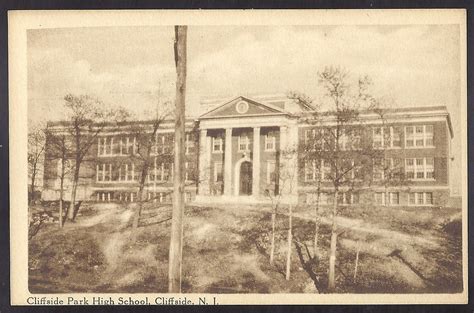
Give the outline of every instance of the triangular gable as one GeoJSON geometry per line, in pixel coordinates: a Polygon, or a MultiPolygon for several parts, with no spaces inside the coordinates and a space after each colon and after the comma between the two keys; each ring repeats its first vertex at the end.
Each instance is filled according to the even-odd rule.
{"type": "Polygon", "coordinates": [[[259,102],[242,96],[240,96],[223,104],[222,104],[202,115],[200,118],[224,117],[235,116],[262,115],[285,114],[289,114],[277,106],[259,102]]]}

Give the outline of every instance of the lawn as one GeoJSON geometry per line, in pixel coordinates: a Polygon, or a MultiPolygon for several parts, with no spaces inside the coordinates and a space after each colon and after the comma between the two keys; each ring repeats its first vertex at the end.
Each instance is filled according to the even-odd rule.
{"type": "MultiPolygon", "coordinates": [[[[323,286],[327,284],[328,249],[330,228],[328,210],[322,210],[319,244],[319,258],[313,258],[313,240],[314,232],[313,211],[311,207],[297,207],[294,214],[291,277],[289,281],[285,280],[284,272],[287,249],[286,243],[288,222],[285,208],[280,209],[277,219],[276,261],[273,266],[269,264],[271,225],[270,209],[262,206],[229,205],[224,207],[187,206],[185,212],[183,263],[183,291],[197,293],[312,293],[317,292],[315,285],[323,286]]],[[[60,230],[54,218],[48,219],[29,243],[29,288],[32,293],[89,292],[163,292],[167,291],[168,254],[171,210],[170,206],[150,207],[146,209],[134,240],[131,235],[131,218],[134,207],[117,204],[83,204],[75,222],[69,222],[60,230]]],[[[362,208],[342,209],[338,223],[343,232],[338,241],[336,293],[399,293],[460,292],[462,288],[461,242],[458,220],[450,218],[460,213],[459,209],[362,208]],[[353,278],[355,257],[359,248],[359,257],[357,279],[353,278]],[[389,254],[399,250],[398,256],[389,254]]],[[[30,209],[36,213],[46,212],[54,217],[55,205],[46,207],[38,206],[30,209]]]]}

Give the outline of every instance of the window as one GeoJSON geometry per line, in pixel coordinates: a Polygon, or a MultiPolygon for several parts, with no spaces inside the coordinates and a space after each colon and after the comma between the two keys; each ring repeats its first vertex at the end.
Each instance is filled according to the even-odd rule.
{"type": "Polygon", "coordinates": [[[409,204],[412,205],[433,205],[433,197],[432,192],[414,192],[409,194],[409,204]]]}
{"type": "Polygon", "coordinates": [[[104,180],[104,176],[105,164],[97,164],[96,167],[96,181],[99,182],[104,180]]]}
{"type": "Polygon", "coordinates": [[[331,176],[331,165],[329,161],[327,160],[314,160],[310,161],[306,161],[305,164],[305,181],[315,181],[320,178],[322,181],[329,180],[331,176]],[[318,176],[321,175],[321,177],[318,176]]]}
{"type": "Polygon", "coordinates": [[[392,205],[399,205],[399,193],[397,192],[389,192],[388,201],[389,199],[389,204],[392,205]]]}
{"type": "Polygon", "coordinates": [[[276,184],[277,180],[276,175],[276,162],[274,161],[267,161],[267,184],[276,184]]]}
{"type": "Polygon", "coordinates": [[[192,153],[193,151],[194,146],[194,142],[192,137],[190,133],[186,134],[185,147],[185,153],[188,154],[192,153]]]}
{"type": "Polygon", "coordinates": [[[329,194],[325,192],[321,192],[323,193],[320,193],[320,204],[331,204],[333,203],[333,199],[332,195],[329,194]]]}
{"type": "Polygon", "coordinates": [[[361,149],[361,130],[359,129],[354,129],[352,133],[351,140],[352,145],[352,149],[357,150],[361,149]]]}
{"type": "Polygon", "coordinates": [[[148,176],[148,180],[151,182],[161,182],[170,180],[173,176],[173,163],[158,163],[156,157],[154,161],[154,166],[149,172],[148,176]]]}
{"type": "Polygon", "coordinates": [[[326,160],[322,160],[321,165],[321,170],[322,168],[321,175],[321,180],[329,180],[331,176],[331,166],[330,162],[326,160]]]}
{"type": "Polygon", "coordinates": [[[352,167],[353,165],[352,172],[352,178],[356,180],[360,180],[363,179],[363,168],[362,163],[358,160],[352,162],[352,167]]]}
{"type": "Polygon", "coordinates": [[[222,153],[223,151],[223,138],[221,137],[212,137],[212,152],[215,153],[222,153]]]}
{"type": "Polygon", "coordinates": [[[174,140],[174,136],[170,134],[163,135],[164,139],[163,140],[163,154],[167,154],[168,155],[172,153],[174,146],[173,148],[174,140]]]}
{"type": "Polygon", "coordinates": [[[402,172],[403,174],[402,159],[398,158],[390,158],[390,166],[388,174],[390,179],[402,179],[403,177],[402,172]]]}
{"type": "Polygon", "coordinates": [[[377,158],[373,160],[373,180],[383,180],[384,178],[384,159],[380,158],[377,158]]]}
{"type": "Polygon", "coordinates": [[[156,156],[154,159],[153,168],[150,168],[148,175],[148,181],[151,182],[157,181],[158,179],[157,159],[156,156]]]}
{"type": "Polygon", "coordinates": [[[185,181],[189,181],[189,175],[188,170],[189,166],[189,162],[185,162],[185,181]]]}
{"type": "Polygon", "coordinates": [[[276,149],[276,138],[274,134],[273,133],[269,133],[265,135],[265,151],[275,151],[276,149]]]}
{"type": "Polygon", "coordinates": [[[433,147],[434,143],[434,134],[433,125],[419,125],[415,126],[405,126],[405,147],[433,147]]]}
{"type": "Polygon", "coordinates": [[[137,144],[136,137],[122,137],[121,139],[120,137],[119,150],[119,154],[122,155],[129,155],[133,153],[134,155],[136,152],[136,148],[137,144]]]}
{"type": "Polygon", "coordinates": [[[316,130],[314,129],[306,129],[305,132],[305,145],[307,146],[312,143],[314,142],[315,138],[315,134],[316,130]]]}
{"type": "Polygon", "coordinates": [[[376,148],[382,148],[383,146],[383,128],[381,127],[374,127],[373,130],[373,147],[376,148]]]}
{"type": "Polygon", "coordinates": [[[111,154],[114,155],[119,155],[120,153],[120,138],[113,138],[112,136],[111,141],[111,154]]]}
{"type": "Polygon", "coordinates": [[[385,205],[385,196],[383,192],[378,192],[374,193],[374,199],[376,204],[381,205],[385,205]]]}
{"type": "Polygon", "coordinates": [[[315,181],[317,178],[318,177],[317,172],[316,161],[314,160],[310,160],[312,161],[305,161],[305,181],[315,181]]]}
{"type": "Polygon", "coordinates": [[[435,179],[434,170],[434,158],[411,158],[409,159],[405,159],[405,167],[406,177],[409,179],[417,180],[430,179],[435,179]]]}
{"type": "Polygon", "coordinates": [[[165,142],[165,135],[157,135],[156,140],[156,154],[164,154],[165,150],[166,143],[165,142]]]}
{"type": "Polygon", "coordinates": [[[162,181],[168,181],[172,179],[173,175],[173,163],[162,163],[162,181]]]}
{"type": "Polygon", "coordinates": [[[339,138],[339,149],[342,150],[348,150],[350,145],[351,145],[350,135],[350,131],[346,130],[342,130],[341,132],[341,136],[339,138]]]}
{"type": "Polygon", "coordinates": [[[112,137],[98,137],[98,154],[99,156],[103,156],[112,155],[114,150],[114,138],[112,137]]]}
{"type": "Polygon", "coordinates": [[[133,163],[130,164],[126,163],[124,164],[122,164],[119,169],[119,180],[122,181],[133,181],[135,178],[135,167],[133,163]]]}
{"type": "Polygon", "coordinates": [[[241,152],[250,151],[250,139],[248,135],[249,134],[243,134],[238,137],[239,138],[238,143],[238,151],[241,152]]]}
{"type": "Polygon", "coordinates": [[[373,127],[373,147],[377,149],[382,148],[396,148],[401,147],[400,136],[400,127],[373,127]]]}
{"type": "Polygon", "coordinates": [[[434,142],[433,140],[434,136],[433,125],[426,125],[425,128],[425,146],[434,146],[434,142]]]}
{"type": "Polygon", "coordinates": [[[338,200],[338,204],[347,205],[354,204],[358,204],[359,202],[359,194],[356,192],[339,192],[337,202],[338,200]]]}
{"type": "Polygon", "coordinates": [[[308,149],[315,150],[324,150],[324,146],[323,129],[306,129],[305,132],[305,145],[308,149]]]}
{"type": "MultiPolygon", "coordinates": [[[[319,195],[319,204],[321,205],[328,204],[332,203],[332,198],[328,193],[324,192],[320,192],[319,195]]],[[[313,204],[318,203],[318,193],[307,193],[306,202],[308,204],[313,204]]]]}
{"type": "Polygon", "coordinates": [[[113,193],[111,192],[97,192],[96,197],[97,197],[97,201],[99,201],[106,202],[104,201],[110,202],[113,197],[113,193]]]}
{"type": "Polygon", "coordinates": [[[355,178],[355,174],[357,170],[358,174],[359,176],[360,174],[360,167],[356,166],[354,160],[352,159],[342,159],[341,161],[339,173],[341,173],[343,180],[350,180],[355,178]]]}
{"type": "Polygon", "coordinates": [[[401,128],[399,127],[391,127],[391,146],[394,147],[401,147],[401,136],[400,138],[401,128]]]}
{"type": "Polygon", "coordinates": [[[215,162],[214,165],[214,182],[223,182],[223,166],[222,162],[215,162]]]}
{"type": "Polygon", "coordinates": [[[99,182],[110,182],[112,179],[112,164],[97,164],[96,167],[96,181],[99,182]]]}
{"type": "Polygon", "coordinates": [[[425,199],[425,204],[428,205],[433,205],[433,196],[431,192],[426,192],[424,193],[425,199]]]}
{"type": "Polygon", "coordinates": [[[189,192],[185,192],[185,202],[191,202],[192,200],[192,194],[189,192]]]}
{"type": "Polygon", "coordinates": [[[105,170],[104,181],[111,181],[112,175],[112,164],[108,164],[104,167],[106,168],[105,170]]]}
{"type": "Polygon", "coordinates": [[[399,205],[399,193],[397,192],[386,192],[388,193],[380,192],[375,192],[374,195],[375,200],[374,198],[376,204],[381,205],[399,205]]]}

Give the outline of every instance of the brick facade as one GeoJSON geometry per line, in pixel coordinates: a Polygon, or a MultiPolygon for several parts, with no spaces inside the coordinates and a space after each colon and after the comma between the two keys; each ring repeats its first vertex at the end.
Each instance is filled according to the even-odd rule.
{"type": "MultiPolygon", "coordinates": [[[[296,147],[304,140],[306,131],[313,128],[300,120],[302,115],[286,112],[282,103],[275,105],[259,102],[243,97],[238,97],[211,110],[196,120],[188,120],[186,125],[188,134],[186,159],[187,169],[186,198],[190,200],[195,199],[197,195],[201,198],[251,197],[257,200],[265,198],[267,193],[283,193],[301,204],[314,201],[316,184],[305,177],[301,157],[297,156],[288,158],[281,155],[289,147],[296,147]],[[291,183],[282,182],[283,171],[293,167],[296,175],[290,179],[291,183]]],[[[397,205],[447,205],[449,200],[449,143],[452,137],[449,116],[444,107],[392,109],[393,117],[385,127],[396,129],[398,142],[395,147],[384,148],[385,158],[396,160],[402,164],[402,171],[409,175],[413,164],[413,177],[407,184],[386,188],[375,181],[368,186],[341,195],[341,203],[397,205]],[[424,167],[424,173],[418,173],[420,166],[424,167]],[[421,147],[416,141],[424,140],[421,147]],[[424,179],[415,179],[418,174],[424,179]]],[[[123,124],[113,129],[104,129],[91,147],[81,167],[78,199],[89,201],[136,201],[140,168],[134,156],[133,143],[134,134],[129,130],[134,123],[123,124]]],[[[155,139],[157,153],[150,157],[151,168],[146,181],[146,198],[156,201],[169,201],[172,188],[173,138],[173,121],[167,121],[160,128],[155,139]]],[[[51,145],[47,142],[45,161],[43,200],[58,200],[58,175],[60,167],[52,152],[51,145]]],[[[326,204],[330,204],[331,184],[323,181],[321,185],[326,204]]],[[[375,120],[371,119],[369,111],[365,128],[382,127],[375,120]]],[[[58,132],[68,127],[66,123],[49,123],[58,132]]],[[[69,198],[70,178],[66,182],[65,198],[69,198]]]]}

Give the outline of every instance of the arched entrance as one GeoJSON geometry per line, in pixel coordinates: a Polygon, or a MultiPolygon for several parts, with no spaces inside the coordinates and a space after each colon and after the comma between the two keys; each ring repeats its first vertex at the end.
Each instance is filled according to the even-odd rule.
{"type": "Polygon", "coordinates": [[[248,161],[245,161],[241,163],[240,167],[240,171],[239,194],[242,195],[251,195],[252,193],[252,163],[248,161]]]}

